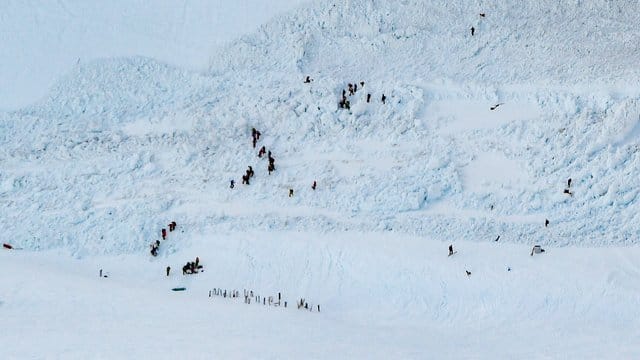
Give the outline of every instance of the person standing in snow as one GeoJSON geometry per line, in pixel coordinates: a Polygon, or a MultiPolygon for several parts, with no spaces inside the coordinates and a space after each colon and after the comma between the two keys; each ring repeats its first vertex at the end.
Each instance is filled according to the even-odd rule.
{"type": "Polygon", "coordinates": [[[385,104],[386,104],[386,96],[383,94],[381,98],[382,103],[385,104]]]}
{"type": "Polygon", "coordinates": [[[450,244],[448,249],[449,251],[449,255],[447,256],[450,256],[454,254],[453,246],[451,245],[450,244]]]}
{"type": "Polygon", "coordinates": [[[475,33],[475,29],[472,25],[471,30],[471,34],[473,37],[475,33]]]}
{"type": "Polygon", "coordinates": [[[549,223],[550,223],[548,219],[545,219],[545,227],[548,227],[549,223]]]}
{"type": "Polygon", "coordinates": [[[368,93],[366,98],[366,102],[369,103],[370,103],[371,95],[372,94],[368,93]]]}
{"type": "Polygon", "coordinates": [[[230,188],[233,189],[235,185],[235,181],[233,180],[234,179],[230,180],[230,188]]]}
{"type": "Polygon", "coordinates": [[[170,274],[170,268],[171,270],[170,266],[167,266],[166,269],[166,276],[169,276],[170,274]]]}
{"type": "Polygon", "coordinates": [[[315,190],[316,189],[316,185],[317,185],[316,181],[314,180],[311,187],[313,189],[311,190],[315,190]]]}

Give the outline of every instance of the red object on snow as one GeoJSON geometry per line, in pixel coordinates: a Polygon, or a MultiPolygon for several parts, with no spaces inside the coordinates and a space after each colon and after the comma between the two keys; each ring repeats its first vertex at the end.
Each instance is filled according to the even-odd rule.
{"type": "Polygon", "coordinates": [[[3,247],[6,249],[13,249],[13,246],[9,244],[3,243],[3,247]]]}
{"type": "Polygon", "coordinates": [[[166,229],[163,228],[162,231],[162,235],[163,241],[166,237],[166,229]]]}

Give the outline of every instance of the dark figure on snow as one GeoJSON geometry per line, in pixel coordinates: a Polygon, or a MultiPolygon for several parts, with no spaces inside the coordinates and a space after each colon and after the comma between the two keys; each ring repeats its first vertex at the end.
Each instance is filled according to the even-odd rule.
{"type": "Polygon", "coordinates": [[[370,103],[371,95],[372,94],[368,93],[366,98],[366,102],[369,103],[370,103]]]}
{"type": "Polygon", "coordinates": [[[473,27],[471,27],[471,35],[474,36],[475,32],[475,28],[473,27]]]}
{"type": "Polygon", "coordinates": [[[289,189],[289,197],[293,197],[294,193],[294,190],[293,189],[289,189]]]}
{"type": "Polygon", "coordinates": [[[546,252],[544,251],[546,250],[542,249],[540,245],[535,245],[532,249],[532,250],[530,255],[533,256],[534,254],[538,254],[546,252]]]}
{"type": "Polygon", "coordinates": [[[268,166],[268,173],[270,176],[271,172],[275,171],[275,167],[273,163],[270,163],[268,166]]]}
{"type": "Polygon", "coordinates": [[[383,94],[381,99],[383,104],[386,104],[386,96],[383,94]]]}
{"type": "Polygon", "coordinates": [[[360,83],[361,87],[364,87],[364,81],[361,81],[360,83]]]}
{"type": "Polygon", "coordinates": [[[306,76],[305,81],[304,79],[304,83],[311,83],[312,79],[310,79],[310,76],[306,76]]]}
{"type": "Polygon", "coordinates": [[[572,187],[571,186],[572,179],[570,177],[567,182],[568,188],[572,187]]]}
{"type": "Polygon", "coordinates": [[[199,266],[199,257],[196,257],[195,262],[195,267],[198,268],[199,266]]]}
{"type": "Polygon", "coordinates": [[[166,276],[169,276],[171,268],[169,267],[171,266],[167,266],[166,271],[166,276]]]}
{"type": "Polygon", "coordinates": [[[467,270],[465,270],[467,276],[470,276],[471,274],[471,272],[467,270]]]}
{"type": "Polygon", "coordinates": [[[230,188],[233,189],[235,185],[235,181],[234,180],[230,180],[230,188]]]}
{"type": "Polygon", "coordinates": [[[163,241],[164,240],[166,240],[166,234],[167,236],[166,229],[163,228],[161,231],[163,241]]]}
{"type": "Polygon", "coordinates": [[[349,93],[350,96],[354,94],[353,90],[353,86],[350,82],[348,85],[348,89],[349,93]]]}
{"type": "Polygon", "coordinates": [[[314,190],[315,190],[317,185],[316,181],[314,180],[311,187],[313,191],[314,190]]]}
{"type": "Polygon", "coordinates": [[[247,175],[243,175],[242,178],[242,184],[250,185],[249,184],[249,176],[247,175]]]}
{"type": "Polygon", "coordinates": [[[184,265],[182,269],[183,275],[187,274],[189,269],[189,265],[187,264],[185,265],[184,265]]]}
{"type": "Polygon", "coordinates": [[[256,140],[259,140],[261,135],[261,132],[256,130],[256,140]]]}
{"type": "Polygon", "coordinates": [[[450,244],[448,249],[449,251],[449,256],[453,255],[454,253],[453,246],[451,245],[450,244]]]}
{"type": "Polygon", "coordinates": [[[353,89],[354,95],[357,91],[357,84],[354,84],[354,91],[353,89]]]}
{"type": "Polygon", "coordinates": [[[255,150],[257,143],[257,138],[254,137],[252,141],[252,145],[255,150]]]}
{"type": "Polygon", "coordinates": [[[479,13],[480,17],[485,17],[485,13],[480,13],[480,15],[479,13]]]}
{"type": "Polygon", "coordinates": [[[265,146],[262,146],[259,151],[258,156],[260,159],[266,152],[266,150],[265,146]]]}
{"type": "Polygon", "coordinates": [[[548,227],[549,223],[550,223],[548,219],[545,219],[545,227],[548,227]]]}
{"type": "Polygon", "coordinates": [[[564,191],[564,193],[569,195],[571,196],[574,194],[568,189],[564,189],[563,193],[564,191]]]}
{"type": "Polygon", "coordinates": [[[491,107],[490,108],[491,112],[492,111],[496,109],[501,105],[504,103],[499,103],[495,105],[491,107]]]}

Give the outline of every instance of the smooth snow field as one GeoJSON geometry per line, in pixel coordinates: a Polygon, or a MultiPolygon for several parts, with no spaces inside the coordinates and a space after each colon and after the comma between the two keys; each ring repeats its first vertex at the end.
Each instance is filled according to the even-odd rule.
{"type": "Polygon", "coordinates": [[[8,1],[0,3],[0,180],[0,300],[0,359],[640,359],[640,137],[640,3],[617,1],[442,1],[375,0],[181,1],[8,1]],[[198,274],[182,275],[182,266],[198,257],[203,268],[198,274]],[[338,105],[349,83],[359,85],[355,93],[346,92],[349,108],[338,105]],[[257,156],[262,146],[273,155],[275,170],[269,173],[267,155],[257,156]],[[161,232],[173,220],[178,226],[162,241],[161,232]],[[255,173],[247,186],[241,179],[250,165],[255,173]],[[150,254],[150,244],[160,241],[157,257],[150,254]],[[262,133],[253,147],[252,127],[262,133]],[[546,251],[531,256],[534,244],[546,251]]]}

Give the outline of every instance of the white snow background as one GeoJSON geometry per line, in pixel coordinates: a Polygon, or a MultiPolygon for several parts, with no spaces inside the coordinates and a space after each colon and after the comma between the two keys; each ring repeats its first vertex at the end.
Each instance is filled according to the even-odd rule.
{"type": "Polygon", "coordinates": [[[4,359],[225,358],[315,358],[368,359],[493,358],[631,359],[640,357],[639,139],[640,3],[618,1],[412,1],[408,0],[260,1],[15,1],[0,3],[0,109],[0,169],[0,241],[24,250],[0,250],[0,357],[4,359]],[[207,296],[212,288],[253,290],[264,296],[284,295],[288,308],[207,296]],[[277,170],[269,176],[266,162],[251,145],[251,127],[263,132],[258,144],[273,152],[277,170]],[[149,246],[172,219],[179,224],[153,258],[149,246]],[[343,88],[362,81],[347,110],[337,107],[343,88]],[[183,277],[180,266],[199,255],[205,272],[183,277]],[[321,312],[295,309],[300,296],[321,307],[321,312]],[[250,185],[242,185],[240,177],[249,165],[256,171],[250,185]],[[540,243],[547,252],[530,257],[532,245],[540,243]],[[572,196],[563,192],[570,177],[572,196]],[[188,288],[185,292],[170,292],[176,285],[188,288]],[[458,253],[447,258],[449,243],[458,253]],[[97,277],[100,268],[110,277],[97,277]]]}

